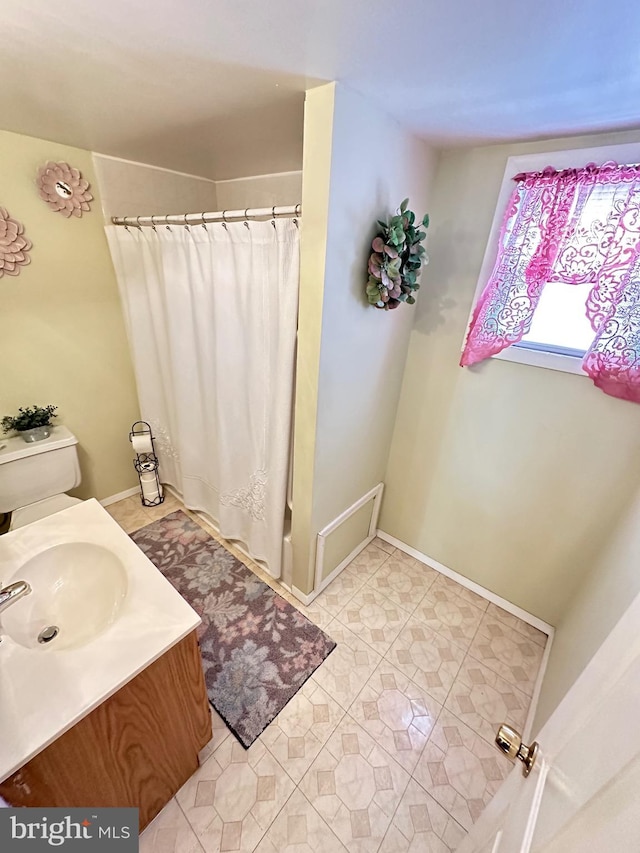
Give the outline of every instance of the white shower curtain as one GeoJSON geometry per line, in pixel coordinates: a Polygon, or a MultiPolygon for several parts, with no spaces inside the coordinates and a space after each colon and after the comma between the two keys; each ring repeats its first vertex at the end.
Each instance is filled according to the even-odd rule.
{"type": "Polygon", "coordinates": [[[280,573],[290,440],[299,274],[299,232],[292,220],[282,219],[274,223],[253,221],[199,226],[143,228],[106,227],[120,289],[137,382],[142,418],[151,424],[156,441],[162,481],[176,487],[188,508],[203,511],[214,519],[224,537],[241,541],[253,558],[263,561],[274,578],[280,573]]]}

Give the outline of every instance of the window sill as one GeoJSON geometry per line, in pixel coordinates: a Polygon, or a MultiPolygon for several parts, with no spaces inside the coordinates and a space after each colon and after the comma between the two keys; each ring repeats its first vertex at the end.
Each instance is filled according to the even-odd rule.
{"type": "Polygon", "coordinates": [[[582,368],[582,358],[541,351],[533,350],[513,345],[492,357],[498,359],[574,374],[586,377],[587,375],[582,368]]]}

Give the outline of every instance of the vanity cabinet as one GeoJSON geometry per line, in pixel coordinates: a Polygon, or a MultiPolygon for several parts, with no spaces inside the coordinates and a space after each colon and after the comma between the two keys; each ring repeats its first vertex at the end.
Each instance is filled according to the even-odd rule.
{"type": "Polygon", "coordinates": [[[8,778],[0,784],[0,795],[12,806],[106,807],[123,806],[140,808],[140,831],[150,822],[198,767],[198,753],[211,739],[211,718],[195,630],[174,646],[8,778]]]}

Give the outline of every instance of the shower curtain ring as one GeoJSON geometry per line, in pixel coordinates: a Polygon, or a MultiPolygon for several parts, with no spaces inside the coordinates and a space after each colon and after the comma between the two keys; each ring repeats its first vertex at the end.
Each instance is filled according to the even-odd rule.
{"type": "Polygon", "coordinates": [[[223,210],[222,213],[223,220],[222,225],[225,230],[229,230],[227,229],[226,218],[226,210],[223,210]]]}
{"type": "Polygon", "coordinates": [[[184,215],[184,226],[187,231],[190,231],[188,221],[187,219],[188,215],[186,212],[184,215]]]}
{"type": "Polygon", "coordinates": [[[249,224],[247,220],[248,216],[248,209],[245,209],[245,214],[244,212],[245,218],[244,225],[248,230],[249,228],[249,224]]]}
{"type": "Polygon", "coordinates": [[[202,215],[202,226],[205,231],[207,231],[206,223],[205,218],[205,212],[203,212],[202,215]]]}
{"type": "Polygon", "coordinates": [[[142,226],[140,224],[140,216],[136,216],[136,224],[137,228],[141,231],[142,230],[142,226]]]}
{"type": "Polygon", "coordinates": [[[276,227],[275,214],[275,206],[272,206],[272,219],[271,223],[275,230],[276,227]]]}
{"type": "Polygon", "coordinates": [[[154,215],[151,215],[151,226],[153,231],[157,233],[157,230],[154,221],[154,215]]]}

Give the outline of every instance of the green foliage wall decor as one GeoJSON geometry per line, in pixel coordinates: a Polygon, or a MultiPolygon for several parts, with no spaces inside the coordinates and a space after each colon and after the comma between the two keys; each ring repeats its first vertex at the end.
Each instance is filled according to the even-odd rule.
{"type": "Polygon", "coordinates": [[[423,265],[429,261],[423,243],[429,223],[428,213],[416,226],[416,216],[408,207],[409,201],[407,197],[401,204],[397,214],[389,218],[388,223],[378,220],[379,232],[372,242],[373,251],[368,262],[368,281],[366,287],[366,294],[370,304],[378,308],[388,310],[397,308],[401,302],[414,305],[415,299],[413,293],[421,287],[417,280],[423,265]]]}

